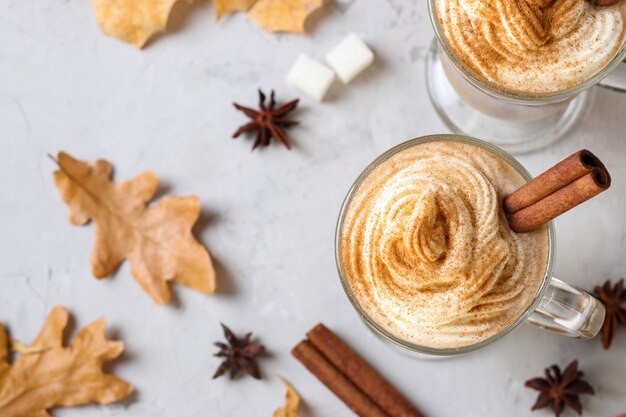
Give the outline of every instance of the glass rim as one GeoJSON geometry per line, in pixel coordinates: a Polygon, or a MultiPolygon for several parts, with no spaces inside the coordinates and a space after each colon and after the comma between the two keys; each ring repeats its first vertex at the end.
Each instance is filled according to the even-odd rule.
{"type": "Polygon", "coordinates": [[[490,337],[473,344],[452,348],[436,348],[413,343],[393,335],[371,317],[359,303],[344,273],[341,263],[341,234],[346,212],[356,192],[368,176],[379,166],[393,156],[409,148],[424,143],[449,141],[474,145],[489,151],[502,158],[528,181],[532,180],[532,175],[512,156],[498,147],[482,140],[462,135],[450,134],[439,134],[414,138],[395,146],[378,156],[361,172],[353,183],[345,197],[340,210],[335,232],[335,261],[338,274],[344,291],[350,302],[361,318],[372,330],[385,340],[404,349],[417,353],[443,357],[458,355],[475,351],[483,348],[499,340],[517,328],[528,319],[531,314],[537,309],[550,284],[552,278],[556,253],[555,230],[553,222],[548,222],[548,258],[542,282],[533,300],[520,316],[506,327],[490,337]]]}
{"type": "Polygon", "coordinates": [[[506,88],[489,81],[480,77],[470,68],[458,58],[443,33],[436,14],[437,0],[428,0],[428,6],[430,19],[437,38],[440,45],[457,70],[459,70],[463,77],[475,87],[487,93],[496,97],[515,100],[543,102],[556,102],[568,99],[593,86],[599,83],[618,67],[621,63],[626,63],[626,41],[622,46],[616,56],[601,70],[588,79],[572,87],[565,89],[547,93],[527,92],[506,88]]]}

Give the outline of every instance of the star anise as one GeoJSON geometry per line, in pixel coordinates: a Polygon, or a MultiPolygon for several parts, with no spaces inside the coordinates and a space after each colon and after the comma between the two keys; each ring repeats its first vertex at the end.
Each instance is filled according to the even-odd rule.
{"type": "Polygon", "coordinates": [[[272,137],[279,139],[288,149],[292,149],[289,140],[283,128],[287,128],[298,124],[298,121],[284,118],[287,114],[295,109],[299,103],[299,99],[291,101],[276,108],[275,93],[272,89],[268,106],[265,105],[266,96],[259,88],[259,110],[254,110],[250,108],[234,103],[235,108],[241,111],[253,121],[242,126],[233,134],[233,138],[236,138],[245,132],[257,131],[256,139],[253,145],[253,150],[259,146],[268,146],[272,137]]]}
{"type": "Polygon", "coordinates": [[[230,370],[231,380],[242,370],[256,379],[261,379],[260,371],[255,359],[255,357],[263,353],[265,349],[263,345],[255,342],[251,342],[252,333],[248,333],[241,339],[237,338],[233,332],[225,325],[221,323],[227,343],[216,342],[215,345],[221,350],[213,356],[225,358],[213,376],[213,379],[218,378],[230,370]]]}
{"type": "Polygon", "coordinates": [[[624,287],[624,279],[621,279],[613,288],[608,280],[603,286],[596,286],[595,291],[600,301],[604,304],[606,311],[606,317],[602,327],[602,343],[605,349],[609,348],[616,333],[618,322],[626,326],[626,290],[624,287]]]}
{"type": "Polygon", "coordinates": [[[579,415],[582,414],[582,405],[579,398],[580,394],[595,394],[594,390],[589,383],[582,379],[583,373],[578,370],[578,361],[575,360],[568,366],[563,374],[557,365],[545,369],[545,374],[546,378],[535,378],[526,382],[524,386],[540,391],[539,396],[531,411],[533,411],[547,407],[551,407],[555,414],[555,417],[559,417],[567,405],[576,411],[579,415]]]}

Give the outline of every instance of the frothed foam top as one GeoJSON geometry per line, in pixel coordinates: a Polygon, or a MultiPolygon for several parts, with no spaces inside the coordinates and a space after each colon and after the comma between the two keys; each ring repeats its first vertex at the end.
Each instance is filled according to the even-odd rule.
{"type": "Polygon", "coordinates": [[[587,80],[599,72],[616,56],[626,40],[626,0],[611,7],[596,7],[588,0],[437,0],[437,17],[445,37],[459,59],[479,75],[491,82],[508,89],[533,93],[546,93],[560,91],[577,85],[587,80]]]}
{"type": "Polygon", "coordinates": [[[396,337],[423,346],[438,348],[460,347],[477,343],[499,332],[517,319],[535,298],[543,280],[548,260],[548,237],[547,226],[529,234],[516,234],[510,229],[500,204],[503,198],[525,183],[523,177],[510,165],[493,153],[475,145],[446,141],[420,144],[404,150],[388,159],[371,172],[354,194],[346,210],[339,236],[339,258],[344,276],[357,301],[372,319],[396,337]]]}

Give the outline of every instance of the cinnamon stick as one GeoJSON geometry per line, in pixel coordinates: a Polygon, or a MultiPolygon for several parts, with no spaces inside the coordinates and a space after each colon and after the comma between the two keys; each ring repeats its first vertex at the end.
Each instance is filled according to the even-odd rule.
{"type": "Polygon", "coordinates": [[[609,173],[599,168],[595,168],[590,172],[533,204],[516,212],[509,217],[509,224],[512,230],[519,233],[530,232],[547,223],[562,214],[590,199],[609,188],[611,181],[609,173]]]}
{"type": "Polygon", "coordinates": [[[325,358],[310,342],[305,340],[301,342],[292,350],[292,354],[314,375],[350,408],[359,416],[364,417],[395,417],[386,413],[360,390],[325,358]]]}
{"type": "Polygon", "coordinates": [[[368,363],[357,353],[351,349],[348,345],[329,329],[320,323],[307,333],[308,338],[313,346],[319,350],[335,367],[351,381],[375,403],[389,415],[395,417],[424,417],[400,392],[385,379],[368,363]]]}
{"type": "Polygon", "coordinates": [[[609,173],[602,163],[594,154],[587,150],[582,150],[572,155],[532,180],[504,199],[503,208],[507,214],[512,214],[532,205],[544,198],[597,168],[609,173]]]}

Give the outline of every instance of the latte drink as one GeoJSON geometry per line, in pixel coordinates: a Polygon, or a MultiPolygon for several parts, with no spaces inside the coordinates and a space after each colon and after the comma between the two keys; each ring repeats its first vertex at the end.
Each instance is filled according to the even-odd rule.
{"type": "Polygon", "coordinates": [[[397,338],[421,346],[433,348],[457,348],[475,344],[494,336],[519,319],[536,298],[545,276],[549,257],[549,239],[547,226],[528,234],[516,234],[509,227],[501,205],[503,198],[517,189],[526,182],[520,173],[495,153],[473,144],[443,140],[418,144],[400,151],[377,165],[358,186],[347,203],[338,234],[338,260],[345,281],[362,311],[381,327],[397,338]]]}
{"type": "Polygon", "coordinates": [[[529,93],[551,93],[568,89],[584,82],[600,72],[615,58],[626,41],[626,0],[622,0],[615,5],[607,7],[596,6],[589,0],[437,0],[437,17],[447,43],[457,58],[477,76],[501,88],[529,93]]]}

